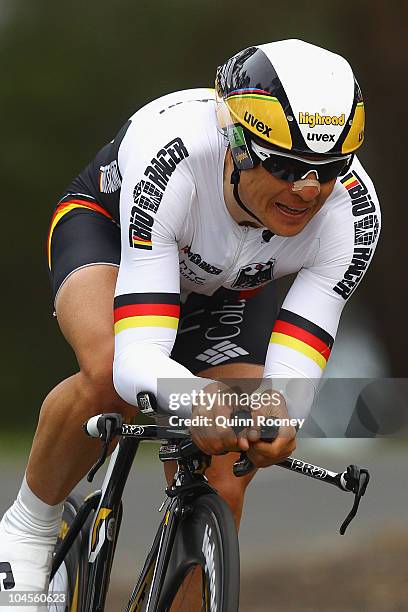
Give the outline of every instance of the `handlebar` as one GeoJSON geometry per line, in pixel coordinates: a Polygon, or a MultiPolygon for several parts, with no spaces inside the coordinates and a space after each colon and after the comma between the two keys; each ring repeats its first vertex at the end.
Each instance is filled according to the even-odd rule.
{"type": "MultiPolygon", "coordinates": [[[[192,438],[188,429],[182,430],[176,430],[170,427],[155,425],[140,425],[123,423],[121,414],[111,413],[95,415],[83,424],[83,429],[88,436],[101,439],[103,446],[101,456],[97,462],[91,469],[88,475],[88,482],[92,481],[94,476],[105,461],[110,443],[116,436],[129,437],[139,440],[161,440],[176,439],[187,440],[192,438]]],[[[351,464],[342,472],[337,473],[294,457],[290,457],[274,465],[335,486],[343,491],[354,493],[354,502],[351,510],[340,527],[340,534],[344,535],[346,529],[357,513],[361,499],[366,491],[370,477],[368,470],[351,464]]],[[[236,476],[240,476],[255,468],[244,452],[234,466],[233,471],[236,476]]],[[[189,453],[195,452],[205,454],[196,447],[192,441],[189,445],[189,453]]],[[[162,459],[177,459],[177,454],[162,459]]],[[[268,439],[271,439],[270,429],[268,439]]]]}

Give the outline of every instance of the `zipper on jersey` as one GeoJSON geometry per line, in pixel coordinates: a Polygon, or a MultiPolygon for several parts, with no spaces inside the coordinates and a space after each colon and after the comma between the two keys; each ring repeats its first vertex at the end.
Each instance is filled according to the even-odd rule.
{"type": "Polygon", "coordinates": [[[234,269],[240,255],[249,230],[249,227],[245,226],[243,226],[239,244],[235,253],[233,261],[229,268],[227,269],[225,274],[224,279],[228,277],[231,271],[234,269]]]}

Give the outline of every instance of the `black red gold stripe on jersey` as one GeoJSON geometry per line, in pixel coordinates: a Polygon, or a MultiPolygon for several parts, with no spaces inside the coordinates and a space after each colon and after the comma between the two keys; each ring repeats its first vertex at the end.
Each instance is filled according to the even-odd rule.
{"type": "Polygon", "coordinates": [[[152,242],[153,241],[142,238],[141,237],[136,235],[132,235],[131,239],[132,241],[132,246],[136,248],[150,250],[152,249],[152,242]]]}
{"type": "Polygon", "coordinates": [[[330,334],[312,322],[288,310],[281,309],[271,335],[270,342],[282,345],[297,351],[303,354],[307,357],[312,360],[323,370],[326,366],[334,340],[330,334]]]}
{"type": "Polygon", "coordinates": [[[348,191],[359,184],[359,182],[355,174],[351,173],[348,174],[348,175],[341,180],[341,182],[348,191]]]}
{"type": "Polygon", "coordinates": [[[119,333],[125,329],[143,327],[163,327],[177,330],[180,313],[179,293],[137,293],[117,296],[114,301],[114,326],[115,334],[119,333]]]}
{"type": "Polygon", "coordinates": [[[47,241],[47,254],[49,267],[51,270],[51,242],[54,229],[63,216],[75,209],[89,209],[100,213],[112,220],[111,215],[99,205],[93,202],[86,200],[76,198],[65,201],[58,205],[51,220],[47,241]]]}

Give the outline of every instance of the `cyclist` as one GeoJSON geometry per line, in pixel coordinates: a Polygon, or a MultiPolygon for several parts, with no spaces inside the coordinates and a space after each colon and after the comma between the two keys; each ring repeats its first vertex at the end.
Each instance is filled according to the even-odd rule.
{"type": "MultiPolygon", "coordinates": [[[[302,379],[302,411],[308,410],[330,354],[343,305],[356,288],[369,265],[378,240],[380,212],[373,184],[355,155],[364,138],[364,108],[360,88],[345,58],[300,40],[286,40],[252,47],[238,53],[218,69],[215,90],[195,89],[168,94],[138,110],[65,191],[52,218],[47,247],[57,318],[60,328],[76,354],[81,371],[58,385],[44,401],[26,472],[18,497],[0,522],[0,563],[10,564],[7,588],[45,590],[64,499],[97,458],[100,443],[85,438],[80,426],[90,416],[103,411],[120,412],[128,419],[135,413],[137,391],[151,390],[163,405],[168,400],[157,379],[191,379],[199,385],[223,378],[302,379]],[[273,279],[298,273],[276,318],[273,279]]],[[[194,441],[209,454],[239,448],[246,451],[256,467],[274,464],[294,451],[294,430],[268,444],[250,436],[238,438],[231,428],[221,437],[215,425],[210,436],[202,427],[191,428],[194,441]]],[[[255,472],[239,480],[231,474],[236,453],[215,457],[206,475],[229,504],[239,525],[245,490],[255,472]]],[[[288,391],[282,390],[290,414],[299,409],[288,391]]],[[[202,414],[203,406],[198,406],[193,414],[202,414]]]]}

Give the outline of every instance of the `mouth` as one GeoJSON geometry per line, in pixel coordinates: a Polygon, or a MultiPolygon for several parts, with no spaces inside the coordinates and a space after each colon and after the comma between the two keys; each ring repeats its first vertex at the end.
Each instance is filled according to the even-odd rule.
{"type": "Polygon", "coordinates": [[[300,217],[305,216],[308,210],[309,212],[309,207],[298,208],[292,207],[289,206],[279,202],[274,203],[278,209],[284,214],[293,217],[300,217]]]}

